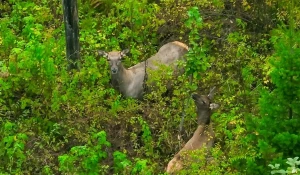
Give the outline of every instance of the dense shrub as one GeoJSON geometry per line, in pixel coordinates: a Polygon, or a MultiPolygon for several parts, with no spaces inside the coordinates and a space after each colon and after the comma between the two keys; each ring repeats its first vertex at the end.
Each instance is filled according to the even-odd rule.
{"type": "MultiPolygon", "coordinates": [[[[212,115],[217,140],[211,154],[214,160],[208,165],[191,164],[191,168],[181,172],[192,174],[265,174],[271,172],[270,164],[279,164],[286,170],[285,159],[299,156],[299,64],[299,15],[300,2],[294,1],[265,0],[259,3],[253,0],[234,1],[222,0],[206,1],[170,0],[160,1],[134,0],[122,1],[78,0],[80,29],[81,67],[80,71],[67,71],[67,62],[65,56],[65,40],[61,2],[52,0],[31,0],[27,1],[15,0],[4,1],[0,5],[0,174],[163,174],[168,162],[173,156],[191,136],[196,126],[195,107],[190,97],[191,92],[206,93],[210,87],[216,86],[218,90],[215,99],[222,107],[212,115]],[[147,93],[142,101],[124,98],[110,86],[110,78],[107,61],[96,55],[96,49],[109,50],[131,49],[131,55],[125,59],[124,64],[129,67],[150,57],[164,44],[176,40],[185,42],[190,48],[185,61],[180,63],[187,73],[173,78],[171,70],[151,72],[151,77],[157,82],[155,90],[147,93]],[[174,85],[172,92],[167,92],[166,84],[170,80],[174,85]],[[178,134],[182,134],[183,141],[177,139],[178,134]]],[[[195,153],[194,157],[202,157],[202,153],[195,153]]],[[[277,165],[272,169],[278,169],[277,165]]]]}

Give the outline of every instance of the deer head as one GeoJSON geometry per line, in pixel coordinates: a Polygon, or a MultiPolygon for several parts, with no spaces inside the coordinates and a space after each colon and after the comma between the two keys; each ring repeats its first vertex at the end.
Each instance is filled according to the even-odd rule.
{"type": "Polygon", "coordinates": [[[113,74],[117,74],[121,65],[122,58],[126,56],[126,55],[129,51],[129,49],[124,49],[126,50],[119,51],[115,51],[107,52],[100,50],[98,50],[98,55],[101,56],[102,56],[106,57],[109,62],[111,70],[112,75],[113,74]]]}
{"type": "Polygon", "coordinates": [[[216,87],[213,87],[208,95],[199,95],[195,93],[191,95],[195,103],[197,108],[198,124],[198,125],[202,124],[207,125],[209,125],[210,121],[210,117],[213,109],[215,109],[219,108],[219,104],[213,103],[212,102],[214,96],[215,88],[216,87]]]}

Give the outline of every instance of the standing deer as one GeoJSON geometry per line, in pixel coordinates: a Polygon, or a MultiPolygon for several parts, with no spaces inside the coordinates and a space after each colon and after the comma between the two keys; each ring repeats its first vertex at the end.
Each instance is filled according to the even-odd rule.
{"type": "Polygon", "coordinates": [[[198,126],[192,137],[185,145],[174,157],[168,164],[167,169],[167,173],[174,173],[182,169],[184,164],[184,160],[188,160],[188,157],[186,156],[189,151],[201,149],[205,147],[209,150],[213,145],[215,136],[212,126],[210,124],[210,118],[212,114],[212,109],[216,109],[220,106],[219,105],[211,102],[213,98],[215,88],[213,88],[208,95],[204,95],[192,94],[192,97],[196,105],[197,111],[198,122],[198,126]]]}
{"type": "Polygon", "coordinates": [[[156,54],[146,60],[146,67],[144,61],[133,66],[127,69],[122,65],[122,58],[129,52],[128,48],[122,51],[115,51],[107,52],[99,50],[98,55],[106,57],[109,62],[111,71],[111,75],[112,85],[115,89],[119,90],[125,97],[129,97],[141,99],[144,91],[144,87],[143,87],[145,76],[145,68],[153,69],[154,70],[158,69],[158,64],[163,64],[168,66],[172,66],[172,68],[176,69],[175,62],[183,57],[186,52],[188,51],[188,47],[183,43],[176,41],[165,44],[162,46],[156,54]]]}

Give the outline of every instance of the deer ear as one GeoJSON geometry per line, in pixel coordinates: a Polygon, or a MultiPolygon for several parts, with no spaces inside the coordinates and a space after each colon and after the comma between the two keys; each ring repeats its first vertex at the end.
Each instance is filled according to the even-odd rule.
{"type": "Polygon", "coordinates": [[[220,105],[215,103],[211,103],[209,108],[212,110],[215,109],[217,109],[221,106],[220,105]]]}
{"type": "Polygon", "coordinates": [[[130,49],[125,49],[123,50],[122,50],[120,54],[121,54],[122,57],[126,56],[126,54],[130,52],[130,49]]]}
{"type": "Polygon", "coordinates": [[[214,98],[214,92],[215,94],[216,87],[214,86],[215,87],[211,88],[209,93],[207,97],[211,100],[214,98]]]}
{"type": "Polygon", "coordinates": [[[107,58],[108,58],[108,53],[102,50],[99,50],[97,51],[99,56],[103,56],[107,58]]]}

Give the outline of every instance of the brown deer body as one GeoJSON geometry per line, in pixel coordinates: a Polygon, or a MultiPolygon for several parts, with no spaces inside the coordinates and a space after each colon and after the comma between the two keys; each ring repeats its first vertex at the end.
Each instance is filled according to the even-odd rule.
{"type": "Polygon", "coordinates": [[[177,69],[175,64],[177,60],[181,59],[188,50],[187,46],[181,42],[175,41],[176,42],[171,42],[164,45],[160,48],[158,52],[147,60],[147,64],[145,67],[145,61],[138,64],[127,69],[124,67],[121,61],[124,56],[130,51],[128,50],[118,51],[106,52],[102,51],[98,51],[98,54],[106,57],[110,64],[112,84],[114,88],[120,91],[125,97],[129,97],[141,99],[144,91],[143,85],[145,76],[145,68],[150,69],[156,70],[159,64],[163,64],[165,65],[172,66],[172,68],[177,69]]]}
{"type": "MultiPolygon", "coordinates": [[[[201,149],[205,147],[209,150],[213,145],[215,136],[213,129],[210,123],[210,119],[212,112],[212,110],[218,108],[219,104],[211,103],[211,101],[213,97],[214,89],[207,96],[203,95],[193,94],[192,97],[195,103],[197,108],[198,126],[192,137],[185,145],[174,157],[168,164],[167,168],[167,172],[169,173],[173,173],[182,169],[184,164],[184,160],[188,160],[183,158],[183,154],[187,153],[187,155],[189,151],[201,149]]],[[[185,158],[187,158],[186,155],[185,158]]]]}

